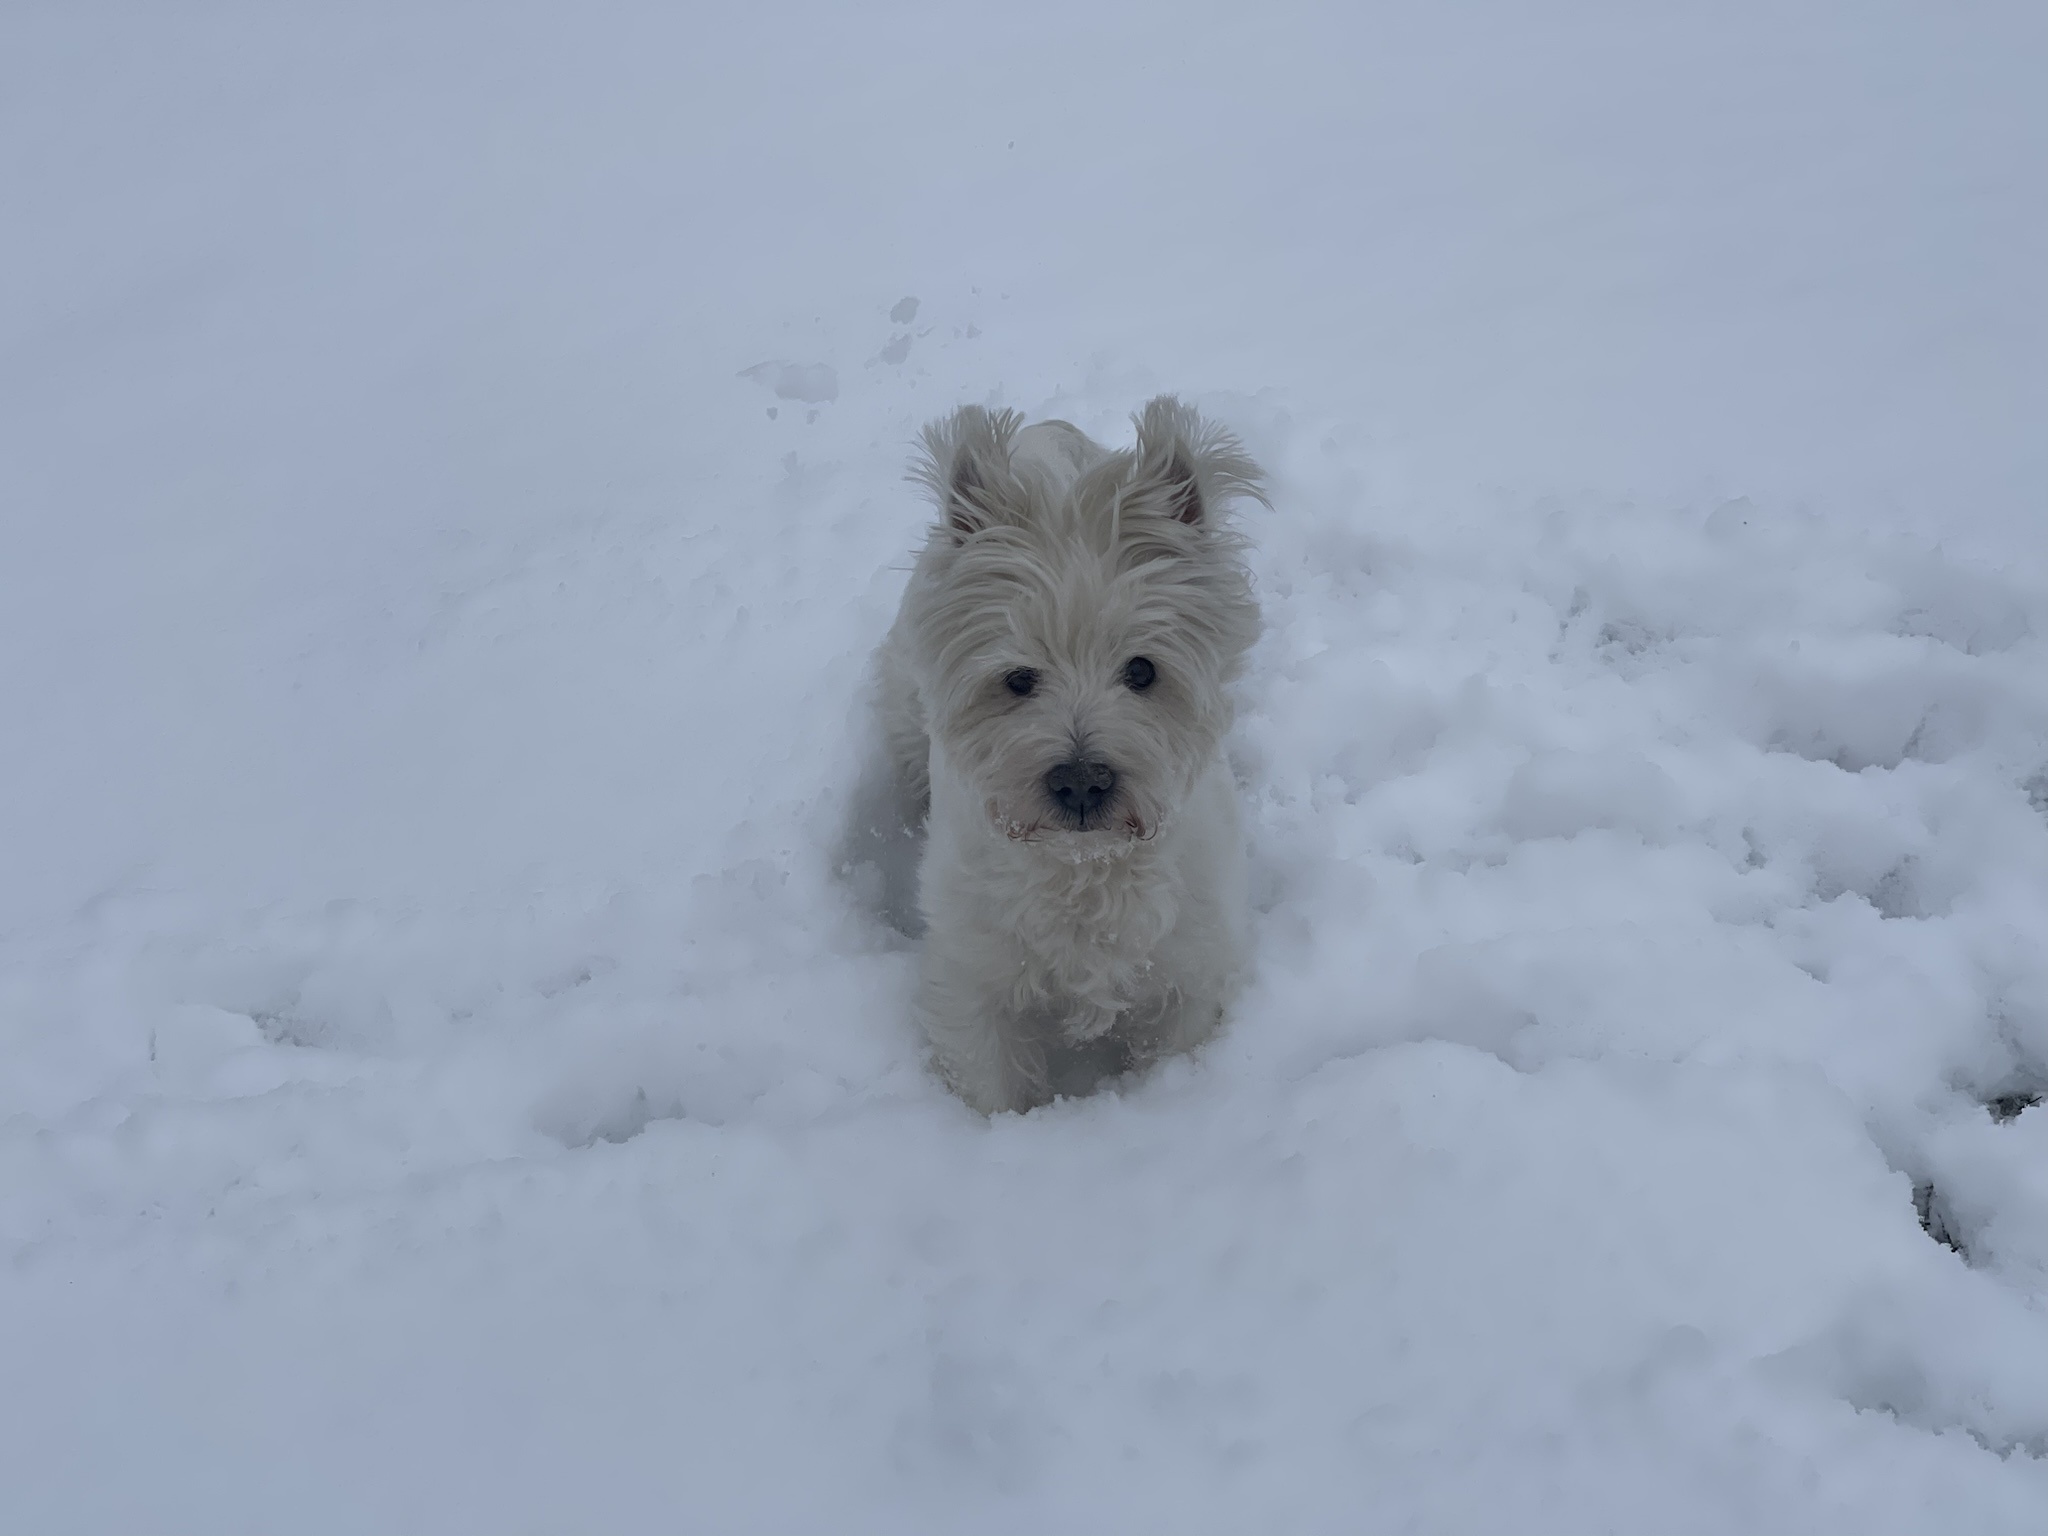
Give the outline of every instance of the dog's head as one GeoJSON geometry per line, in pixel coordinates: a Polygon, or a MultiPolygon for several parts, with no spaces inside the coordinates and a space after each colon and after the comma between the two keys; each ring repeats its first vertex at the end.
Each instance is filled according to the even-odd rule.
{"type": "Polygon", "coordinates": [[[956,771],[967,776],[997,830],[1072,857],[1116,852],[1157,833],[1211,762],[1232,715],[1227,690],[1259,628],[1239,540],[1223,522],[1231,498],[1261,495],[1258,471],[1231,435],[1170,397],[1160,397],[1139,413],[1135,447],[1106,453],[1063,422],[1023,429],[1018,414],[967,407],[927,429],[915,476],[931,490],[941,513],[919,564],[910,600],[914,644],[930,729],[956,771]]]}

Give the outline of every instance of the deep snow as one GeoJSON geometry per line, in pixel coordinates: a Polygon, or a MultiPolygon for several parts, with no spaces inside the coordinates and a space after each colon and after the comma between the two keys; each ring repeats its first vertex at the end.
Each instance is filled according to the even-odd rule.
{"type": "Polygon", "coordinates": [[[0,29],[0,1530],[2039,1530],[2048,1501],[2048,1104],[2048,838],[2047,21],[2033,6],[1563,7],[923,10],[27,8],[0,29]],[[1238,428],[1273,472],[1275,509],[1247,517],[1267,620],[1233,746],[1254,833],[1259,972],[1219,1041],[1117,1093],[982,1123],[925,1075],[904,1009],[912,956],[836,866],[863,751],[859,690],[925,512],[898,476],[916,425],[967,398],[1066,416],[1105,439],[1154,390],[1178,389],[1238,428]]]}

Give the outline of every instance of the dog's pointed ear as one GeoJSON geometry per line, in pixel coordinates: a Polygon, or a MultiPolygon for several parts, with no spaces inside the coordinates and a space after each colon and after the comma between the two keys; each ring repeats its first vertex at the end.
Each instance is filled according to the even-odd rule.
{"type": "Polygon", "coordinates": [[[948,528],[960,539],[990,524],[988,473],[971,452],[957,454],[950,468],[942,504],[948,528]]]}
{"type": "Polygon", "coordinates": [[[1136,417],[1137,443],[1126,501],[1148,507],[1185,524],[1198,527],[1213,526],[1230,500],[1242,495],[1265,502],[1262,472],[1230,431],[1206,420],[1172,395],[1152,399],[1136,417]]]}
{"type": "Polygon", "coordinates": [[[922,450],[912,466],[909,478],[924,485],[939,507],[944,525],[958,542],[997,523],[1013,519],[1008,511],[1020,494],[1010,463],[1011,445],[1023,419],[1013,410],[991,412],[980,406],[964,406],[949,417],[926,426],[921,437],[922,450]]]}

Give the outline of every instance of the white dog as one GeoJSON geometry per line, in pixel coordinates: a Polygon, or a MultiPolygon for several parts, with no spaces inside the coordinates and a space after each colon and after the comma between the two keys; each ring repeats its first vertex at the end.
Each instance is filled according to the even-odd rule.
{"type": "Polygon", "coordinates": [[[1168,396],[1141,411],[1135,448],[1109,452],[1063,421],[1024,427],[1018,413],[967,407],[928,428],[916,473],[940,508],[879,661],[880,710],[902,816],[927,825],[918,896],[927,930],[915,1008],[944,1077],[965,1101],[984,1112],[1025,1109],[1206,1038],[1213,1031],[1245,952],[1244,856],[1234,784],[1219,748],[1233,714],[1227,691],[1260,627],[1239,540],[1221,520],[1232,496],[1262,497],[1258,471],[1232,436],[1168,396]]]}

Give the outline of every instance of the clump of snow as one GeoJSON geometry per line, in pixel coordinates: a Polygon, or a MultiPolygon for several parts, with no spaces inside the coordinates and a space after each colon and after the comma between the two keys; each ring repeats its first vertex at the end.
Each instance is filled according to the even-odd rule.
{"type": "Polygon", "coordinates": [[[0,458],[11,474],[0,596],[0,1481],[23,1529],[2038,1530],[2048,1484],[2048,580],[2043,577],[2039,18],[1839,7],[1500,16],[1110,12],[1025,30],[874,15],[437,17],[16,13],[0,24],[0,183],[17,237],[0,254],[0,458]],[[1272,472],[1274,509],[1246,517],[1266,619],[1232,747],[1252,827],[1258,969],[1217,1041],[1115,1092],[982,1122],[932,1081],[905,1013],[914,954],[881,918],[885,881],[843,861],[868,765],[862,682],[927,513],[899,478],[917,424],[967,398],[1068,417],[1102,438],[1162,388],[1230,422],[1272,472]]]}
{"type": "Polygon", "coordinates": [[[838,399],[839,385],[836,369],[828,364],[805,365],[772,360],[743,370],[741,375],[769,387],[778,398],[812,404],[827,403],[838,399]]]}

